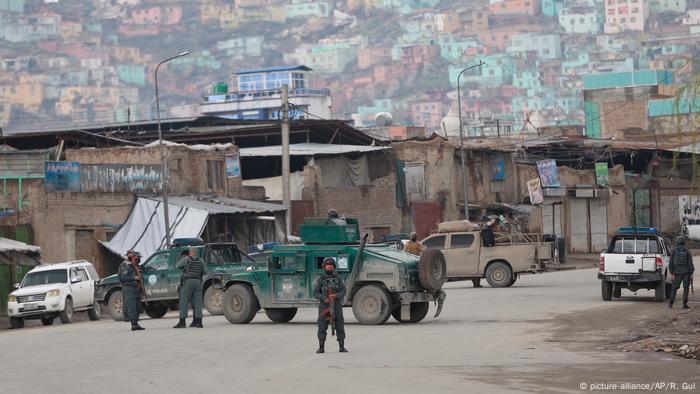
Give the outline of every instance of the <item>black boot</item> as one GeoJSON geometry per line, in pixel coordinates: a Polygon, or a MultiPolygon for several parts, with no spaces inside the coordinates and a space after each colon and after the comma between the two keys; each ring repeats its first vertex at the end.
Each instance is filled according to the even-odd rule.
{"type": "Polygon", "coordinates": [[[669,302],[668,307],[670,309],[674,308],[673,307],[674,300],[672,298],[669,302]]]}
{"type": "Polygon", "coordinates": [[[195,319],[196,323],[194,327],[199,328],[203,328],[202,319],[203,318],[199,318],[195,319]]]}
{"type": "Polygon", "coordinates": [[[190,325],[189,326],[190,328],[195,327],[196,327],[197,323],[197,319],[193,317],[193,319],[190,325]]]}
{"type": "Polygon", "coordinates": [[[683,309],[690,309],[687,303],[684,303],[683,305],[683,309]]]}
{"type": "Polygon", "coordinates": [[[172,327],[174,328],[186,328],[186,324],[185,319],[179,319],[179,323],[172,327]]]}
{"type": "Polygon", "coordinates": [[[344,340],[339,340],[339,352],[348,352],[348,351],[344,346],[344,340]]]}
{"type": "Polygon", "coordinates": [[[325,349],[324,344],[325,346],[325,341],[323,340],[319,340],[319,347],[316,352],[317,353],[325,353],[325,349]]]}
{"type": "Polygon", "coordinates": [[[132,321],[131,324],[131,330],[134,331],[145,330],[145,328],[141,327],[138,323],[137,321],[132,321]]]}

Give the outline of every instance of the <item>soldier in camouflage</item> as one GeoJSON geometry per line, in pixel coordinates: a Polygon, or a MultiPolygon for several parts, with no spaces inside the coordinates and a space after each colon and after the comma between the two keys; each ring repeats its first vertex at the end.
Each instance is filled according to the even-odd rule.
{"type": "Polygon", "coordinates": [[[141,311],[141,295],[138,282],[143,279],[138,274],[134,266],[139,264],[141,255],[137,252],[129,251],[127,254],[127,261],[122,262],[118,271],[118,278],[121,283],[123,291],[122,307],[126,309],[126,315],[130,322],[132,331],[144,330],[145,328],[141,327],[138,322],[141,311]]]}
{"type": "Polygon", "coordinates": [[[424,249],[423,245],[419,242],[417,240],[417,234],[414,232],[412,232],[409,237],[409,242],[408,240],[404,248],[405,252],[420,256],[422,253],[424,249]]]}
{"type": "Polygon", "coordinates": [[[336,263],[333,258],[327,257],[323,261],[324,274],[316,279],[314,286],[314,297],[319,300],[319,315],[317,319],[319,347],[316,352],[321,353],[325,353],[325,343],[329,321],[328,315],[323,313],[333,305],[333,316],[340,352],[348,352],[344,346],[345,334],[342,304],[346,291],[346,287],[342,280],[334,271],[336,267],[336,263]]]}

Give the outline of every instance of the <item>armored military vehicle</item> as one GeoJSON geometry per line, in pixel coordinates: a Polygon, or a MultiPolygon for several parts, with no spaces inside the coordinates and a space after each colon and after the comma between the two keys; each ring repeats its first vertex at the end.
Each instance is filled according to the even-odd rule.
{"type": "Polygon", "coordinates": [[[391,315],[399,322],[414,323],[421,321],[427,314],[431,300],[437,304],[435,318],[440,314],[445,297],[442,287],[446,277],[446,262],[441,250],[429,250],[420,257],[403,252],[388,244],[377,244],[367,245],[367,234],[361,239],[357,220],[349,218],[345,222],[323,218],[306,218],[299,230],[303,244],[274,246],[266,266],[253,266],[244,271],[214,274],[214,287],[224,291],[223,312],[228,321],[235,324],[249,323],[261,307],[273,322],[287,322],[293,319],[299,308],[317,306],[318,302],[313,296],[314,280],[323,274],[322,261],[329,256],[335,259],[338,273],[346,284],[347,292],[342,302],[344,307],[352,307],[354,316],[361,324],[374,325],[384,324],[391,315]]]}
{"type": "MultiPolygon", "coordinates": [[[[199,257],[206,261],[208,274],[203,277],[204,308],[212,315],[222,315],[222,292],[212,288],[212,276],[217,273],[242,271],[255,264],[261,264],[264,269],[266,265],[265,259],[258,261],[244,252],[234,243],[203,243],[201,239],[175,239],[172,247],[157,251],[141,264],[146,294],[144,310],[147,315],[152,318],[159,318],[165,315],[170,308],[176,309],[179,301],[178,288],[182,271],[174,266],[182,258],[182,254],[192,248],[196,249],[199,257]]],[[[114,320],[123,320],[123,312],[122,289],[116,274],[100,280],[95,289],[95,297],[98,302],[106,307],[114,320]]]]}

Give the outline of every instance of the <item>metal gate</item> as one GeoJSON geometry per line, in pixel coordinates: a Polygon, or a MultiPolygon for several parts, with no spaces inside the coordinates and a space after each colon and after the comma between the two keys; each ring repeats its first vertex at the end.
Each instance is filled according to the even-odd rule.
{"type": "Polygon", "coordinates": [[[589,229],[587,199],[579,198],[574,198],[569,200],[570,216],[571,252],[576,252],[585,253],[589,251],[589,244],[588,239],[589,229]]]}
{"type": "Polygon", "coordinates": [[[561,218],[561,203],[558,203],[550,205],[543,205],[541,211],[542,215],[543,231],[544,234],[554,234],[559,237],[563,236],[562,235],[561,218]]]}
{"type": "Polygon", "coordinates": [[[607,200],[603,199],[589,198],[574,198],[570,200],[570,216],[571,252],[588,253],[599,252],[607,247],[607,200]]]}
{"type": "Polygon", "coordinates": [[[590,218],[590,232],[591,248],[590,252],[599,252],[606,248],[608,243],[607,232],[607,200],[603,199],[588,199],[589,206],[590,218]]]}

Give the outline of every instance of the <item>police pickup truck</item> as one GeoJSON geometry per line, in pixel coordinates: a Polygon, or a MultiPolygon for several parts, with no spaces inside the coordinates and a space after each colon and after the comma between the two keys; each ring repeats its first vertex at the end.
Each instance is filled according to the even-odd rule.
{"type": "Polygon", "coordinates": [[[652,227],[623,227],[618,229],[612,238],[607,249],[599,256],[599,270],[598,277],[601,281],[602,297],[605,301],[620,297],[622,288],[635,292],[640,289],[655,290],[655,301],[662,301],[669,296],[671,289],[671,280],[668,267],[671,252],[668,242],[662,237],[657,229],[652,227]]]}
{"type": "MultiPolygon", "coordinates": [[[[182,271],[174,266],[182,257],[183,253],[192,248],[196,249],[199,257],[206,261],[208,274],[203,279],[204,306],[211,315],[222,315],[222,292],[212,288],[212,276],[216,274],[231,273],[249,269],[257,263],[255,259],[244,252],[234,243],[205,243],[200,239],[191,239],[174,239],[172,247],[157,251],[141,264],[141,268],[144,278],[144,285],[147,297],[144,309],[147,315],[152,318],[159,318],[164,316],[170,308],[176,308],[179,300],[178,288],[182,271]]],[[[116,275],[112,275],[101,280],[95,288],[95,299],[101,304],[106,306],[112,318],[118,321],[123,320],[123,305],[121,285],[116,275]]],[[[266,265],[266,261],[262,260],[259,264],[266,265]]]]}

